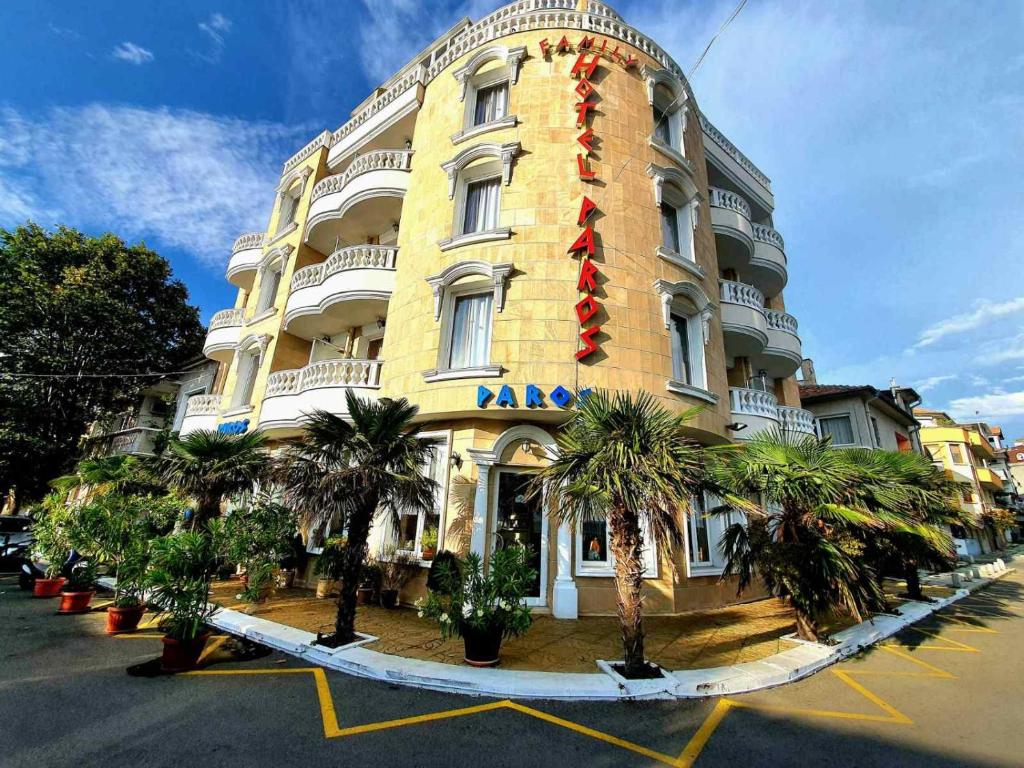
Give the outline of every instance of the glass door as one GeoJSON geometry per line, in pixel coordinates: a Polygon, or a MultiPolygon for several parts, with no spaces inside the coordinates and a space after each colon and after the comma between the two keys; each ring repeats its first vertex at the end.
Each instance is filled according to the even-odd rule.
{"type": "Polygon", "coordinates": [[[495,547],[499,549],[517,545],[526,546],[530,548],[532,565],[537,574],[529,598],[529,604],[544,604],[544,580],[546,565],[544,561],[546,524],[543,513],[543,499],[541,495],[530,496],[528,487],[533,477],[532,473],[505,471],[499,471],[498,476],[495,539],[495,547]]]}

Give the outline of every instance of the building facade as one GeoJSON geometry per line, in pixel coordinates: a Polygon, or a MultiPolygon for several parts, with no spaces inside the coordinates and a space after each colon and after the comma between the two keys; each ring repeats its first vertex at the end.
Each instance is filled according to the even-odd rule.
{"type": "Polygon", "coordinates": [[[1003,473],[998,470],[999,459],[997,449],[988,439],[994,435],[984,423],[958,424],[944,412],[924,409],[915,409],[914,413],[921,425],[920,437],[926,452],[937,466],[941,466],[948,477],[958,483],[960,490],[961,506],[974,522],[973,526],[955,527],[953,534],[958,553],[962,556],[975,556],[993,551],[1005,545],[1005,534],[992,526],[992,518],[1006,512],[1008,472],[1003,473]]]}
{"type": "Polygon", "coordinates": [[[184,421],[188,399],[211,393],[218,370],[218,363],[204,358],[200,358],[183,367],[183,371],[172,376],[166,376],[144,390],[133,408],[93,421],[83,439],[84,454],[95,457],[118,454],[141,455],[153,455],[162,433],[179,431],[184,421]]]}
{"type": "Polygon", "coordinates": [[[913,388],[893,386],[886,390],[880,390],[868,385],[823,385],[807,382],[806,377],[799,385],[801,401],[804,407],[814,414],[818,435],[831,437],[835,447],[858,447],[896,451],[910,451],[921,452],[922,448],[918,432],[919,424],[913,414],[913,408],[922,400],[913,388]]]}
{"type": "MultiPolygon", "coordinates": [[[[784,309],[788,268],[783,239],[773,226],[774,200],[768,178],[702,114],[680,67],[654,42],[597,0],[519,0],[476,22],[461,21],[367,97],[338,129],[320,134],[285,163],[266,232],[245,234],[234,243],[226,278],[239,289],[235,305],[212,320],[204,352],[222,365],[214,393],[189,398],[182,433],[197,429],[262,430],[277,444],[300,437],[305,414],[318,407],[344,416],[346,390],[364,397],[405,397],[418,406],[423,431],[437,446],[428,471],[442,487],[433,514],[403,517],[398,531],[377,527],[377,545],[393,540],[419,557],[436,532],[440,548],[483,553],[516,541],[534,548],[539,576],[531,603],[560,617],[614,612],[615,596],[605,523],[557,527],[523,491],[529,475],[555,455],[555,429],[569,417],[580,389],[645,390],[676,411],[702,406],[691,433],[704,444],[725,443],[777,425],[813,433],[813,416],[801,407],[794,373],[803,359],[796,319],[784,309]]],[[[667,563],[649,554],[646,607],[652,613],[672,613],[735,601],[735,585],[719,583],[721,521],[694,513],[688,521],[688,543],[667,563]]],[[[407,596],[423,588],[418,578],[407,596]]]]}

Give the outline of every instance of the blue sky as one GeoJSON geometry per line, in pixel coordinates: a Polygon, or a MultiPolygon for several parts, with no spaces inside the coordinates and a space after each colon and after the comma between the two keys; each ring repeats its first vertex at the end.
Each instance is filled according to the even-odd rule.
{"type": "MultiPolygon", "coordinates": [[[[1007,1],[835,2],[750,0],[691,80],[701,109],[773,179],[777,227],[786,239],[791,272],[786,305],[799,319],[804,346],[823,382],[886,385],[890,377],[919,388],[929,405],[1002,424],[1009,437],[1024,437],[1024,152],[1024,4],[1007,1]]],[[[111,230],[130,240],[143,240],[169,258],[207,318],[234,298],[222,273],[235,235],[265,227],[281,162],[321,129],[335,129],[369,90],[463,14],[476,19],[501,4],[492,0],[321,0],[147,3],[7,0],[0,7],[0,227],[32,218],[47,226],[61,221],[93,233],[111,230]]],[[[613,4],[629,23],[652,34],[688,71],[735,1],[624,0],[613,4]]]]}

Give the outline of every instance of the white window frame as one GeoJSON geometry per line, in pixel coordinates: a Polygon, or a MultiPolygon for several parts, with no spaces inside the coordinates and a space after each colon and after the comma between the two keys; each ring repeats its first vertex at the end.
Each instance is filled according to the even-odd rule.
{"type": "Polygon", "coordinates": [[[710,561],[698,562],[691,559],[691,543],[695,535],[698,512],[698,505],[692,502],[686,514],[686,524],[684,528],[684,547],[687,577],[716,576],[724,572],[725,560],[719,549],[720,542],[728,526],[742,519],[742,513],[737,511],[721,515],[708,515],[709,510],[716,508],[721,503],[717,498],[706,493],[702,495],[703,507],[700,512],[706,515],[706,523],[710,561]]]}
{"type": "Polygon", "coordinates": [[[472,93],[466,100],[466,111],[464,123],[465,131],[479,129],[494,123],[502,121],[510,114],[509,104],[511,92],[511,84],[506,73],[498,69],[473,77],[472,93]],[[480,92],[484,90],[503,86],[505,99],[504,112],[499,116],[477,123],[476,116],[480,92]]]}
{"type": "Polygon", "coordinates": [[[658,202],[659,230],[662,234],[661,249],[665,252],[658,255],[662,258],[677,264],[696,265],[695,242],[695,231],[697,224],[697,213],[699,201],[697,198],[687,198],[685,191],[672,182],[662,185],[661,198],[658,202]],[[661,217],[664,216],[663,205],[674,210],[676,229],[678,236],[678,248],[674,248],[668,243],[664,242],[661,217]]]}
{"type": "Polygon", "coordinates": [[[492,45],[477,51],[463,66],[454,70],[452,74],[461,85],[460,100],[464,102],[464,111],[461,130],[452,136],[452,142],[456,143],[485,132],[515,125],[517,121],[511,110],[511,103],[513,87],[518,81],[521,65],[527,54],[526,46],[511,48],[501,45],[492,45]],[[477,125],[474,125],[478,90],[496,85],[502,82],[507,83],[505,115],[501,118],[477,125]],[[495,61],[502,61],[505,66],[496,66],[484,72],[480,71],[488,64],[495,61]]]}
{"type": "MultiPolygon", "coordinates": [[[[610,528],[606,520],[605,537],[605,550],[607,554],[607,561],[589,561],[584,558],[587,544],[583,540],[582,525],[578,526],[575,535],[576,561],[574,574],[578,577],[586,577],[607,578],[615,576],[615,559],[610,547],[610,528]]],[[[645,568],[643,574],[643,579],[658,579],[658,561],[657,548],[654,544],[652,535],[648,525],[642,523],[642,529],[644,545],[642,552],[645,568]]]]}
{"type": "Polygon", "coordinates": [[[667,343],[670,362],[672,366],[670,378],[666,382],[666,389],[672,392],[698,398],[716,404],[719,397],[709,389],[707,372],[706,347],[710,338],[710,319],[715,309],[701,287],[689,281],[671,282],[658,279],[655,283],[655,289],[662,297],[664,326],[668,333],[667,343]],[[692,381],[685,382],[675,377],[676,367],[674,317],[686,318],[692,381]]]}
{"type": "MultiPolygon", "coordinates": [[[[448,495],[450,484],[452,435],[450,431],[430,431],[418,433],[420,438],[430,441],[438,453],[437,459],[441,477],[438,483],[439,486],[435,493],[435,509],[438,519],[438,537],[437,552],[444,548],[447,520],[448,495]]],[[[430,562],[422,559],[422,537],[425,525],[426,515],[421,511],[416,512],[417,522],[413,549],[396,549],[396,552],[412,556],[419,560],[421,565],[429,566],[430,562]]],[[[389,542],[397,547],[402,542],[398,541],[399,530],[393,529],[382,539],[381,554],[383,554],[389,542]]]]}
{"type": "Polygon", "coordinates": [[[240,348],[237,357],[235,384],[231,400],[231,409],[251,409],[255,385],[263,360],[263,350],[257,345],[250,345],[244,348],[240,348]],[[242,394],[243,388],[239,386],[244,380],[248,382],[245,387],[249,389],[243,400],[242,394]]]}
{"type": "Polygon", "coordinates": [[[455,207],[456,213],[456,218],[452,229],[454,237],[470,237],[498,231],[501,218],[502,189],[500,168],[495,160],[467,169],[463,173],[463,177],[460,181],[455,207]],[[482,182],[496,183],[497,194],[495,226],[478,230],[466,231],[466,224],[465,220],[467,212],[470,186],[482,182]]]}
{"type": "Polygon", "coordinates": [[[274,237],[282,235],[287,228],[296,228],[298,210],[305,181],[292,184],[280,193],[277,210],[277,217],[274,230],[274,237]],[[291,209],[289,217],[285,217],[286,204],[290,205],[291,209]]]}
{"type": "Polygon", "coordinates": [[[481,367],[486,368],[491,365],[491,348],[493,344],[493,340],[495,305],[491,285],[484,281],[475,281],[452,287],[446,292],[445,305],[442,312],[441,327],[442,331],[441,348],[438,362],[439,370],[453,371],[474,370],[481,367]],[[451,366],[452,343],[454,332],[454,324],[455,306],[459,298],[478,295],[491,295],[491,310],[489,340],[486,361],[477,366],[460,367],[456,368],[451,366]]]}
{"type": "Polygon", "coordinates": [[[819,416],[815,420],[819,438],[824,438],[826,434],[822,427],[822,422],[829,419],[845,418],[849,421],[852,442],[848,443],[838,443],[833,441],[832,446],[839,447],[858,446],[858,434],[854,425],[855,423],[851,412],[837,412],[839,413],[826,414],[819,416]]]}
{"type": "Polygon", "coordinates": [[[685,148],[685,135],[689,110],[688,93],[684,85],[677,77],[667,70],[643,66],[642,72],[646,85],[649,104],[651,108],[651,128],[649,138],[650,145],[663,154],[683,166],[692,169],[692,165],[686,157],[685,148]],[[655,133],[654,112],[655,107],[667,115],[671,142],[667,144],[655,133]]]}
{"type": "MultiPolygon", "coordinates": [[[[495,465],[494,470],[490,473],[493,478],[489,495],[489,529],[490,539],[492,543],[490,549],[493,553],[493,543],[496,539],[497,529],[497,506],[501,474],[536,474],[536,470],[528,467],[520,467],[508,465],[495,465]]],[[[547,605],[548,580],[549,526],[549,515],[544,512],[541,516],[540,581],[540,595],[536,597],[525,597],[526,606],[535,607],[543,607],[547,605]]],[[[542,509],[546,511],[549,499],[546,487],[542,499],[542,509]]]]}

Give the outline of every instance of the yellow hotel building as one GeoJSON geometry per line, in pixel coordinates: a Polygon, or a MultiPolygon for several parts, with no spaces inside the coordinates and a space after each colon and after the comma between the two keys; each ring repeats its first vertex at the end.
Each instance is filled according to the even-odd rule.
{"type": "MultiPolygon", "coordinates": [[[[430,472],[442,487],[434,514],[403,517],[398,532],[377,526],[377,545],[390,538],[422,559],[436,530],[440,548],[486,553],[511,542],[527,543],[537,552],[538,582],[531,603],[560,617],[614,612],[615,601],[605,524],[558,527],[522,492],[529,473],[555,452],[554,430],[569,417],[577,389],[646,390],[672,409],[705,408],[693,422],[693,435],[705,444],[724,443],[777,425],[812,433],[813,416],[801,408],[794,374],[803,358],[796,319],[785,311],[783,291],[789,277],[783,239],[773,227],[774,200],[768,178],[703,116],[680,68],[658,45],[597,0],[518,0],[477,21],[462,20],[367,97],[338,129],[321,133],[285,163],[266,231],[242,235],[233,246],[226,278],[239,289],[235,306],[213,316],[204,352],[222,364],[215,392],[190,399],[182,429],[263,430],[275,443],[299,437],[306,412],[320,408],[344,415],[347,389],[367,398],[405,397],[418,406],[423,432],[437,443],[430,472]],[[596,267],[590,285],[580,274],[596,267]]],[[[670,563],[648,558],[647,611],[670,614],[736,600],[734,585],[717,583],[723,563],[716,547],[723,523],[693,514],[687,542],[670,563]]],[[[408,600],[423,590],[421,577],[402,596],[408,600]]]]}

